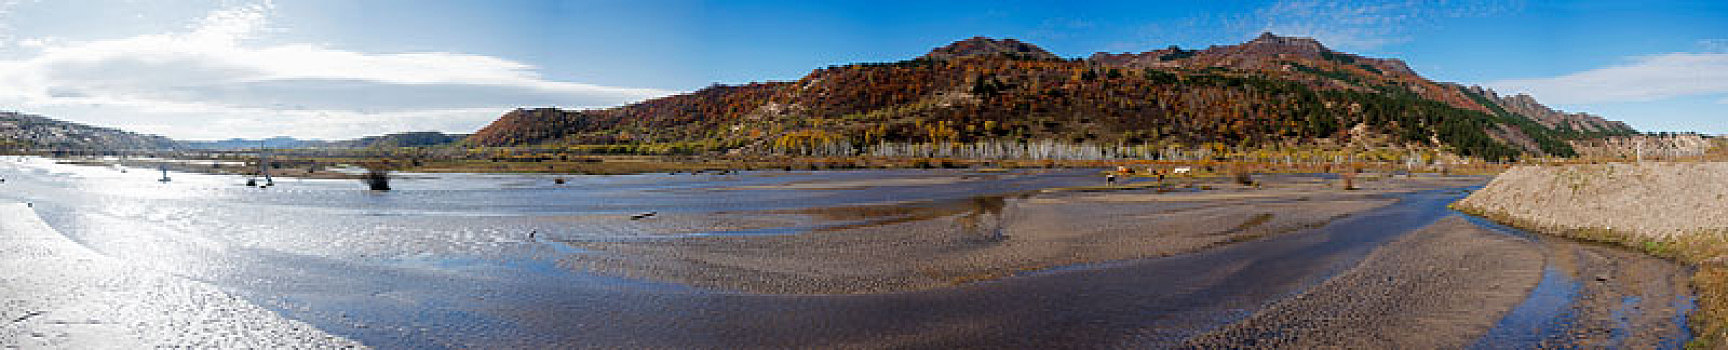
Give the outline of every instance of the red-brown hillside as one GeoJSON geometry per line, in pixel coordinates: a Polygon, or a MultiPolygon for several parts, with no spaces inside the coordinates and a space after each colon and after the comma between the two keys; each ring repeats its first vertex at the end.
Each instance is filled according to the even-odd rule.
{"type": "MultiPolygon", "coordinates": [[[[1303,143],[1317,138],[1341,142],[1353,136],[1347,129],[1366,130],[1408,145],[1443,147],[1462,154],[1498,158],[1524,153],[1568,154],[1571,150],[1559,139],[1591,136],[1577,129],[1561,130],[1498,106],[1502,99],[1450,84],[1435,83],[1419,76],[1399,60],[1370,58],[1334,52],[1312,39],[1264,35],[1246,43],[1191,51],[1174,47],[1140,54],[1098,54],[1087,60],[1063,60],[1027,43],[976,37],[943,47],[916,59],[893,63],[847,65],[818,69],[798,81],[719,86],[610,109],[575,111],[543,109],[513,111],[467,139],[475,145],[698,143],[720,150],[800,143],[843,143],[858,147],[887,142],[957,142],[1055,140],[1066,142],[1113,144],[1131,143],[1257,145],[1303,143]]],[[[1626,132],[1624,125],[1577,118],[1564,125],[1590,124],[1594,133],[1626,132]]]]}

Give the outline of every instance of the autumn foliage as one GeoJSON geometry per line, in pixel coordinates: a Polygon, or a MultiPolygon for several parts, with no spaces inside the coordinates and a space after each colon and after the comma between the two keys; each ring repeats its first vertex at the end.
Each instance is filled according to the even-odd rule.
{"type": "Polygon", "coordinates": [[[1528,154],[1566,154],[1562,137],[1576,137],[1529,123],[1456,85],[1428,82],[1396,60],[1373,59],[1333,52],[1313,42],[1277,37],[1194,52],[1174,48],[1137,55],[1102,55],[1083,61],[1024,54],[1024,44],[1000,45],[1017,51],[994,54],[968,46],[967,55],[948,54],[890,63],[855,64],[818,69],[796,81],[713,86],[694,92],[602,110],[523,109],[512,111],[466,140],[479,146],[697,143],[714,151],[772,151],[853,148],[889,143],[951,144],[956,143],[1054,141],[1079,144],[1152,144],[1191,147],[1208,144],[1248,147],[1326,142],[1340,145],[1371,134],[1388,144],[1437,148],[1484,159],[1509,159],[1528,154]],[[1511,140],[1532,140],[1541,147],[1525,147],[1511,140]]]}

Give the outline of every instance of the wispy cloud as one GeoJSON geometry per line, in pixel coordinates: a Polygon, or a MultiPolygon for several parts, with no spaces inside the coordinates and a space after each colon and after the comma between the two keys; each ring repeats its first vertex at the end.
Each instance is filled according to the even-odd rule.
{"type": "Polygon", "coordinates": [[[1696,42],[1697,47],[1703,52],[1716,53],[1728,53],[1728,39],[1703,39],[1696,42]]]}
{"type": "MultiPolygon", "coordinates": [[[[1218,28],[1229,22],[1226,18],[1209,15],[1196,15],[1174,21],[1149,23],[1141,25],[1130,35],[1125,40],[1117,41],[1106,45],[1102,48],[1111,52],[1139,52],[1154,49],[1162,49],[1170,45],[1175,45],[1181,41],[1194,39],[1199,36],[1195,29],[1209,30],[1213,28],[1218,28]]],[[[1211,40],[1197,40],[1209,42],[1211,40]]]]}
{"type": "Polygon", "coordinates": [[[379,53],[358,52],[305,43],[266,45],[251,45],[253,37],[268,32],[273,6],[268,1],[214,10],[181,32],[140,35],[116,39],[77,42],[35,39],[14,49],[30,50],[16,59],[0,60],[0,80],[11,85],[0,91],[0,103],[58,117],[189,138],[259,137],[285,134],[306,137],[342,138],[385,132],[419,130],[471,131],[514,106],[549,105],[584,107],[615,105],[670,93],[662,90],[612,87],[553,80],[541,76],[533,65],[496,57],[447,52],[379,53]]]}
{"type": "Polygon", "coordinates": [[[15,38],[12,27],[9,23],[8,18],[16,7],[23,0],[0,0],[0,49],[7,47],[15,38]]]}
{"type": "Polygon", "coordinates": [[[1089,31],[1096,28],[1096,24],[1090,21],[1066,18],[1049,18],[1040,22],[1038,26],[1026,33],[1026,39],[1037,41],[1054,40],[1066,39],[1074,36],[1078,33],[1089,31]]]}
{"type": "Polygon", "coordinates": [[[1232,20],[1230,27],[1246,37],[1269,31],[1280,35],[1312,37],[1334,48],[1352,51],[1369,51],[1390,45],[1407,42],[1413,39],[1412,29],[1435,25],[1441,19],[1489,16],[1522,8],[1522,3],[1515,1],[1335,1],[1284,0],[1232,20]]]}
{"type": "Polygon", "coordinates": [[[1511,91],[1528,93],[1546,102],[1570,104],[1652,101],[1680,97],[1728,95],[1728,53],[1672,53],[1637,57],[1627,64],[1588,70],[1554,77],[1502,80],[1486,84],[1499,91],[1511,91]]]}

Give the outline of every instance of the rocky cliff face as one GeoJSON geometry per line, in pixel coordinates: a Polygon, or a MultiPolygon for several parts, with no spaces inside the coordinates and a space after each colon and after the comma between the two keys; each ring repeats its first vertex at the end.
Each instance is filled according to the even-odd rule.
{"type": "Polygon", "coordinates": [[[1248,70],[1289,70],[1289,64],[1318,61],[1328,61],[1370,69],[1378,73],[1401,76],[1417,76],[1403,61],[1395,59],[1370,58],[1331,50],[1316,40],[1310,38],[1278,36],[1270,33],[1264,33],[1257,38],[1242,44],[1215,46],[1202,50],[1184,50],[1176,46],[1140,53],[1113,54],[1100,52],[1091,56],[1089,60],[1104,65],[1137,68],[1160,67],[1183,67],[1190,68],[1223,67],[1248,70]]]}
{"type": "Polygon", "coordinates": [[[1090,60],[1101,65],[1129,68],[1171,68],[1194,69],[1219,68],[1259,72],[1266,75],[1305,81],[1315,85],[1366,92],[1377,92],[1389,89],[1404,90],[1461,108],[1489,112],[1488,108],[1460,93],[1424,78],[1411,69],[1401,60],[1389,58],[1373,58],[1334,51],[1312,38],[1278,36],[1271,33],[1265,33],[1243,44],[1212,46],[1203,50],[1185,50],[1175,47],[1135,54],[1119,54],[1097,53],[1090,60]]]}
{"type": "Polygon", "coordinates": [[[1319,60],[1352,65],[1389,75],[1413,77],[1417,75],[1400,60],[1372,58],[1333,51],[1316,40],[1311,38],[1279,36],[1269,33],[1264,34],[1246,43],[1235,45],[1213,46],[1196,54],[1189,60],[1199,65],[1210,66],[1222,66],[1240,69],[1283,69],[1282,61],[1293,60],[1304,61],[1319,60]]]}
{"type": "Polygon", "coordinates": [[[1164,49],[1135,53],[1114,54],[1101,52],[1093,54],[1087,60],[1103,65],[1137,69],[1179,67],[1181,59],[1194,55],[1197,51],[1185,50],[1175,45],[1164,49]]]}
{"type": "Polygon", "coordinates": [[[1477,94],[1488,97],[1510,112],[1530,118],[1546,127],[1553,128],[1568,128],[1575,131],[1598,133],[1619,133],[1635,131],[1631,127],[1622,122],[1608,120],[1602,117],[1584,113],[1569,113],[1553,109],[1538,102],[1534,97],[1523,94],[1508,96],[1502,96],[1493,90],[1477,86],[1473,86],[1468,88],[1477,94]]]}

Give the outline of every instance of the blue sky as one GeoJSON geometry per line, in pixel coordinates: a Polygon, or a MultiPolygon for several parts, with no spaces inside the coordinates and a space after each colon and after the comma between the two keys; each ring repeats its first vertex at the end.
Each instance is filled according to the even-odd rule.
{"type": "Polygon", "coordinates": [[[1276,1],[1088,1],[427,1],[381,0],[178,1],[0,0],[0,84],[0,108],[189,139],[277,136],[340,138],[399,131],[471,132],[511,108],[521,106],[606,107],[700,88],[709,84],[794,79],[825,65],[906,59],[952,41],[979,35],[1023,39],[1063,56],[1080,57],[1096,52],[1139,52],[1174,45],[1190,48],[1239,43],[1263,31],[1316,38],[1336,50],[1405,60],[1430,79],[1488,86],[1503,93],[1528,92],[1549,105],[1626,121],[1643,130],[1728,133],[1728,63],[1728,2],[1276,1]]]}

